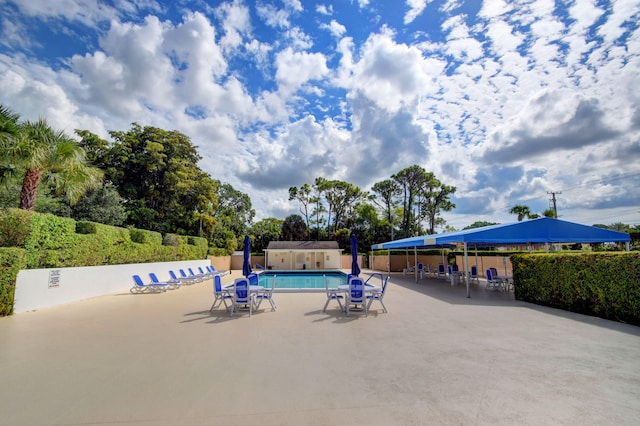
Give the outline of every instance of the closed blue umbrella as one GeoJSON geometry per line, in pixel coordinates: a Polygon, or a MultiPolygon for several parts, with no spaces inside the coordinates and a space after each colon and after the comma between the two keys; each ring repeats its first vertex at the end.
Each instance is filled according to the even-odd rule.
{"type": "Polygon", "coordinates": [[[351,272],[352,276],[359,276],[360,270],[359,266],[357,262],[358,256],[358,242],[356,236],[352,233],[350,243],[351,241],[351,247],[352,261],[351,272]]]}
{"type": "Polygon", "coordinates": [[[252,269],[250,263],[250,258],[251,242],[250,237],[246,234],[244,241],[244,245],[243,256],[244,254],[243,263],[243,274],[245,277],[249,275],[252,271],[252,269]]]}

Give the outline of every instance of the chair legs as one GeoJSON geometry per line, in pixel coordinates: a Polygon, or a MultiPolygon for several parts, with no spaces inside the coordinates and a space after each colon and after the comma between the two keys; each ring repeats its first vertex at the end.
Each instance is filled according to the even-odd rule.
{"type": "Polygon", "coordinates": [[[370,310],[371,306],[372,305],[374,301],[376,301],[380,302],[383,308],[383,312],[386,313],[388,313],[386,306],[384,304],[382,299],[377,297],[374,297],[370,298],[368,303],[367,310],[370,310]]]}
{"type": "Polygon", "coordinates": [[[344,309],[342,304],[341,301],[342,296],[338,294],[336,293],[338,292],[327,293],[327,299],[322,311],[323,313],[326,312],[326,309],[330,301],[335,300],[337,301],[340,307],[340,310],[343,311],[344,309]]]}
{"type": "Polygon", "coordinates": [[[225,296],[221,294],[216,294],[215,297],[214,301],[210,309],[210,313],[211,312],[222,304],[224,304],[226,310],[228,311],[229,307],[225,296]]]}

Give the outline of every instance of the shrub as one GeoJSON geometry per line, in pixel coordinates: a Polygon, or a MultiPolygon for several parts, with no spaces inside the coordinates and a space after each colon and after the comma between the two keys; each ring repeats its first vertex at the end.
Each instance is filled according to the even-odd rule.
{"type": "Polygon", "coordinates": [[[0,212],[0,247],[24,247],[25,242],[29,234],[33,216],[33,212],[21,209],[2,209],[0,212]]]}

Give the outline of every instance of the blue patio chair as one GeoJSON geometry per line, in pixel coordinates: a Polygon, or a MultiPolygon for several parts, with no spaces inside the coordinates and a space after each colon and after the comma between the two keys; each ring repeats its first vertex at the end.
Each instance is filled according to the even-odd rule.
{"type": "Polygon", "coordinates": [[[350,314],[350,306],[353,305],[361,305],[366,317],[368,314],[364,281],[358,277],[352,277],[349,281],[349,289],[347,293],[346,303],[346,308],[347,316],[351,315],[350,314]]]}
{"type": "Polygon", "coordinates": [[[470,281],[472,283],[479,284],[479,280],[478,269],[476,265],[473,265],[471,268],[470,281]]]}
{"type": "Polygon", "coordinates": [[[179,281],[177,282],[172,279],[165,281],[160,281],[155,273],[149,273],[150,278],[152,283],[155,284],[167,284],[167,287],[170,291],[179,287],[179,281]]]}
{"type": "Polygon", "coordinates": [[[243,278],[237,278],[234,282],[234,286],[232,295],[231,314],[232,317],[236,313],[239,308],[244,306],[249,308],[249,316],[251,316],[255,305],[255,293],[251,293],[249,286],[250,286],[248,278],[241,277],[243,278]]]}
{"type": "Polygon", "coordinates": [[[441,277],[446,279],[445,265],[441,263],[441,264],[438,265],[438,270],[437,275],[439,278],[441,277]]]}
{"type": "Polygon", "coordinates": [[[388,312],[386,307],[383,302],[384,295],[385,295],[388,282],[390,277],[388,275],[383,282],[381,290],[370,292],[366,297],[368,301],[367,311],[369,311],[371,306],[374,301],[378,301],[382,305],[384,313],[388,312]]]}
{"type": "Polygon", "coordinates": [[[500,284],[496,278],[491,268],[490,268],[486,270],[486,274],[487,284],[485,288],[485,290],[496,290],[500,289],[500,284]]]}
{"type": "Polygon", "coordinates": [[[165,292],[168,288],[168,284],[164,283],[144,283],[139,275],[133,275],[134,285],[129,291],[134,294],[150,292],[165,292]]]}
{"type": "Polygon", "coordinates": [[[246,278],[249,280],[249,285],[258,286],[259,284],[259,277],[257,273],[251,272],[253,273],[249,273],[246,278]]]}
{"type": "Polygon", "coordinates": [[[273,294],[275,286],[276,278],[275,273],[272,278],[270,287],[264,287],[256,293],[256,311],[260,306],[263,301],[267,301],[271,304],[272,311],[276,311],[276,304],[273,298],[273,294]]]}
{"type": "Polygon", "coordinates": [[[229,311],[229,306],[226,301],[232,301],[233,297],[228,289],[222,288],[221,280],[220,276],[214,276],[213,280],[214,284],[214,294],[215,298],[213,303],[210,309],[210,312],[222,304],[224,304],[226,310],[229,311]]]}
{"type": "Polygon", "coordinates": [[[344,296],[341,291],[337,288],[328,288],[328,281],[326,275],[323,275],[327,299],[323,308],[322,313],[326,312],[326,309],[329,303],[334,300],[338,302],[341,311],[344,310],[342,303],[344,296]]]}

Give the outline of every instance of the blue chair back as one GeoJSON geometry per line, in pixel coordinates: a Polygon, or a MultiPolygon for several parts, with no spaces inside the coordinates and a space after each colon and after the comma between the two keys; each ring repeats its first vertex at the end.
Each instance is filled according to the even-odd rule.
{"type": "Polygon", "coordinates": [[[240,303],[249,302],[249,281],[245,278],[240,278],[235,281],[235,288],[236,302],[240,303]]]}
{"type": "Polygon", "coordinates": [[[453,269],[451,265],[448,265],[447,267],[447,271],[449,275],[452,275],[453,271],[453,269]]]}
{"type": "Polygon", "coordinates": [[[486,275],[487,281],[493,281],[493,275],[491,269],[487,269],[486,271],[486,275]]]}
{"type": "Polygon", "coordinates": [[[169,270],[169,273],[172,279],[177,281],[179,280],[177,276],[173,270],[169,270]]]}
{"type": "Polygon", "coordinates": [[[364,300],[364,282],[361,278],[357,277],[352,277],[349,282],[349,287],[351,301],[354,302],[358,301],[358,303],[364,300]]]}
{"type": "Polygon", "coordinates": [[[179,269],[179,270],[181,277],[186,278],[188,278],[188,276],[185,272],[184,269],[179,269]]]}
{"type": "Polygon", "coordinates": [[[488,268],[491,270],[492,274],[492,275],[494,278],[497,277],[498,274],[497,269],[492,267],[493,268],[488,268]]]}
{"type": "Polygon", "coordinates": [[[457,264],[453,264],[452,268],[454,272],[458,272],[459,270],[459,268],[457,264]]]}
{"type": "Polygon", "coordinates": [[[249,281],[249,285],[259,285],[259,276],[255,273],[249,273],[251,274],[247,275],[247,280],[249,281]]]}
{"type": "Polygon", "coordinates": [[[444,274],[445,272],[445,265],[441,263],[438,267],[438,271],[440,274],[444,274]]]}
{"type": "Polygon", "coordinates": [[[387,276],[384,281],[382,286],[382,290],[381,291],[383,295],[386,291],[387,285],[390,278],[390,276],[387,276]]]}
{"type": "Polygon", "coordinates": [[[191,275],[191,276],[195,276],[196,275],[192,269],[193,268],[188,268],[188,270],[191,275]]]}
{"type": "Polygon", "coordinates": [[[154,283],[160,283],[160,282],[155,273],[149,273],[150,278],[153,284],[154,283]]]}
{"type": "Polygon", "coordinates": [[[476,267],[475,265],[471,267],[471,276],[473,277],[477,277],[478,274],[477,269],[477,265],[476,267]]]}
{"type": "Polygon", "coordinates": [[[214,276],[214,284],[215,292],[218,293],[222,292],[222,290],[221,279],[219,275],[215,275],[217,276],[214,276]]]}
{"type": "Polygon", "coordinates": [[[144,286],[145,285],[139,275],[133,275],[133,279],[136,285],[140,286],[144,286]]]}

